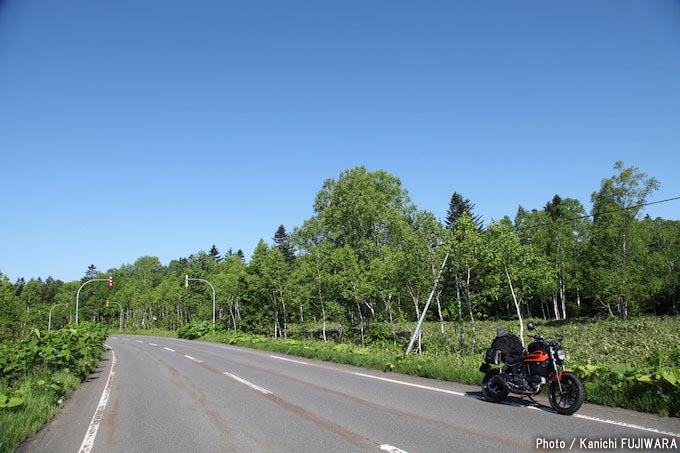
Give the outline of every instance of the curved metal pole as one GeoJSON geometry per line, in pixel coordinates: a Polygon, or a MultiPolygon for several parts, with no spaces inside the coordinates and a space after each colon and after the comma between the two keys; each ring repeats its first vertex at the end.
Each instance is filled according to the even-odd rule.
{"type": "MultiPolygon", "coordinates": [[[[111,301],[110,302],[110,303],[114,303],[120,306],[120,319],[119,332],[122,331],[123,317],[123,311],[122,306],[119,302],[111,301]]],[[[107,299],[107,306],[109,302],[107,299]]]]}
{"type": "Polygon", "coordinates": [[[78,322],[78,318],[79,302],[79,294],[83,287],[87,284],[94,281],[109,281],[109,279],[91,279],[82,284],[78,291],[77,290],[76,301],[76,318],[75,323],[77,326],[78,322]]]}
{"type": "Polygon", "coordinates": [[[64,304],[56,304],[52,306],[49,312],[48,321],[48,331],[51,331],[51,327],[52,311],[55,307],[60,306],[64,306],[68,308],[68,302],[64,304]]]}
{"type": "Polygon", "coordinates": [[[206,283],[211,287],[213,294],[212,318],[213,330],[213,334],[215,331],[215,306],[216,294],[214,286],[208,281],[204,279],[198,278],[190,278],[187,276],[185,280],[186,281],[188,285],[188,281],[192,280],[197,281],[201,281],[206,283]]]}

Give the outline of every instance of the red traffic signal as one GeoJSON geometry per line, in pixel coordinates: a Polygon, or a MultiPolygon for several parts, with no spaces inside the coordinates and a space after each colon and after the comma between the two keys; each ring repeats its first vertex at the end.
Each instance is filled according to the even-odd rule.
{"type": "Polygon", "coordinates": [[[113,285],[113,281],[112,274],[110,274],[109,279],[109,286],[108,284],[109,289],[112,289],[113,285]]]}

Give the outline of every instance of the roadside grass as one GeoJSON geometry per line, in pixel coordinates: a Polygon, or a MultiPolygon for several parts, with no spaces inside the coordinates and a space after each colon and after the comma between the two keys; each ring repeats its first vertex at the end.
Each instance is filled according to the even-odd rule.
{"type": "MultiPolygon", "coordinates": [[[[586,391],[586,399],[589,403],[625,408],[668,416],[680,416],[680,319],[671,317],[642,317],[625,321],[589,318],[561,321],[531,320],[536,326],[536,331],[524,333],[540,334],[547,338],[565,337],[562,343],[569,356],[566,366],[582,378],[586,391]]],[[[290,326],[287,340],[228,331],[198,336],[201,340],[237,345],[315,359],[462,383],[472,385],[481,385],[483,375],[478,370],[483,358],[483,354],[495,336],[497,327],[519,334],[518,321],[493,321],[476,322],[476,349],[472,349],[472,333],[469,325],[465,326],[465,343],[460,343],[457,323],[447,323],[444,339],[441,335],[439,323],[424,323],[423,354],[412,353],[406,356],[404,352],[413,324],[396,325],[395,335],[385,335],[385,325],[373,325],[374,337],[367,331],[364,345],[358,344],[357,335],[346,334],[345,342],[321,342],[318,326],[290,326]]]]}
{"type": "Polygon", "coordinates": [[[64,401],[99,364],[104,350],[103,343],[106,337],[105,328],[97,324],[84,322],[76,326],[68,326],[57,331],[43,332],[34,328],[29,335],[16,340],[0,343],[0,452],[14,451],[27,436],[36,431],[59,410],[64,401]]]}
{"type": "Polygon", "coordinates": [[[16,401],[21,400],[21,404],[14,407],[8,407],[0,409],[0,452],[12,452],[32,433],[37,432],[45,421],[51,419],[62,407],[63,403],[80,384],[80,378],[69,372],[61,371],[54,374],[44,371],[21,379],[10,388],[0,381],[0,395],[8,395],[16,401]]]}

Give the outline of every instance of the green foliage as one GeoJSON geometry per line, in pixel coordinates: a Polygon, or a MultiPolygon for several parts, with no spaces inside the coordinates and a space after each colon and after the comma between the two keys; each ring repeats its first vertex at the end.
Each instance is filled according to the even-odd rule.
{"type": "Polygon", "coordinates": [[[88,322],[51,332],[43,332],[34,328],[28,336],[12,342],[6,341],[0,345],[0,429],[0,451],[12,451],[29,434],[35,431],[56,412],[62,402],[99,364],[106,333],[105,326],[88,322]]]}
{"type": "Polygon", "coordinates": [[[6,395],[0,393],[0,409],[12,408],[20,406],[24,403],[23,392],[16,390],[12,390],[6,395]]]}
{"type": "Polygon", "coordinates": [[[582,378],[588,397],[605,404],[653,412],[668,416],[680,416],[680,368],[667,367],[658,369],[650,374],[641,369],[629,364],[614,364],[612,365],[587,365],[574,367],[574,372],[582,378]]]}
{"type": "Polygon", "coordinates": [[[103,343],[106,337],[106,331],[103,326],[92,323],[83,323],[53,332],[42,332],[35,328],[29,336],[14,342],[7,342],[0,345],[0,378],[11,383],[37,370],[45,370],[51,372],[62,370],[67,370],[84,379],[98,365],[103,348],[103,343]]]}
{"type": "Polygon", "coordinates": [[[186,324],[177,330],[177,337],[179,338],[193,340],[215,332],[221,332],[225,329],[220,326],[216,326],[213,330],[213,325],[211,321],[195,321],[186,324]]]}

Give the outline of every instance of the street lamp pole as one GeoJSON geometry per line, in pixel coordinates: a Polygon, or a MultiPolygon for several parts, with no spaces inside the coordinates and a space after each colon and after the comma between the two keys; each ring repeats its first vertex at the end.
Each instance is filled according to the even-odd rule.
{"type": "Polygon", "coordinates": [[[215,306],[216,294],[214,286],[208,281],[204,279],[198,278],[190,278],[186,274],[185,281],[185,287],[188,287],[188,281],[192,280],[195,281],[200,281],[206,283],[211,287],[213,294],[212,302],[213,302],[212,310],[212,314],[213,334],[215,330],[215,306]]]}
{"type": "Polygon", "coordinates": [[[93,279],[89,280],[82,284],[77,292],[76,299],[76,316],[75,323],[77,326],[78,322],[79,304],[79,294],[83,287],[87,284],[91,282],[98,281],[109,281],[109,279],[108,278],[104,279],[99,278],[101,279],[93,279]]]}
{"type": "Polygon", "coordinates": [[[48,331],[51,331],[51,327],[52,311],[55,307],[62,306],[64,306],[68,308],[68,302],[64,304],[56,304],[52,306],[49,312],[48,321],[48,331]]]}

